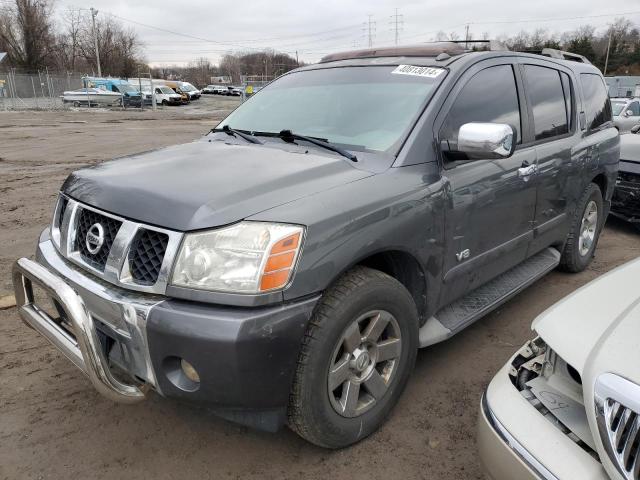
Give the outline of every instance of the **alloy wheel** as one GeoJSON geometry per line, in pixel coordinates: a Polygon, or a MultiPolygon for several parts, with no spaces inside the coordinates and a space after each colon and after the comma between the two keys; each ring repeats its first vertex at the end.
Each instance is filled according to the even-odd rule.
{"type": "Polygon", "coordinates": [[[334,350],[328,372],[327,381],[329,397],[332,406],[339,415],[351,418],[360,416],[373,407],[386,393],[398,370],[402,347],[401,333],[398,322],[391,313],[381,310],[375,310],[364,314],[352,322],[343,333],[334,350]]]}
{"type": "Polygon", "coordinates": [[[591,200],[587,205],[583,214],[581,225],[578,245],[580,255],[584,257],[590,252],[595,241],[598,222],[598,208],[595,201],[591,200]]]}

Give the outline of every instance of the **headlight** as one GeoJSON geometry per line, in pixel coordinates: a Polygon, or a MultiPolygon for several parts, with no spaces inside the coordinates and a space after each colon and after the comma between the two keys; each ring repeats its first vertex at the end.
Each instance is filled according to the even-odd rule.
{"type": "Polygon", "coordinates": [[[176,262],[171,283],[176,286],[224,292],[243,293],[259,293],[278,289],[287,285],[293,273],[301,246],[304,232],[304,227],[292,225],[246,221],[229,227],[201,233],[186,234],[176,262]]]}

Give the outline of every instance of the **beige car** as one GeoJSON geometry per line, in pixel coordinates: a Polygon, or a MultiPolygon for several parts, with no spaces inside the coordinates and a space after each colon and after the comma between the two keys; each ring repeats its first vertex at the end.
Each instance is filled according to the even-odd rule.
{"type": "Polygon", "coordinates": [[[481,460],[489,478],[496,480],[534,479],[587,480],[603,479],[640,480],[640,258],[627,264],[597,279],[551,307],[534,321],[533,328],[539,336],[519,350],[492,380],[482,400],[479,423],[478,442],[481,460]]]}

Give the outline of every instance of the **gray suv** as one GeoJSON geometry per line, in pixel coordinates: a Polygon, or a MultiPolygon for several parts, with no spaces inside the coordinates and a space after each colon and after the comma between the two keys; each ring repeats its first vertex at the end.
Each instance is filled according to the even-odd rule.
{"type": "Polygon", "coordinates": [[[374,432],[393,408],[408,381],[418,350],[451,337],[556,267],[575,273],[589,265],[610,206],[618,166],[619,142],[602,74],[583,58],[550,49],[541,55],[492,50],[471,52],[452,42],[411,47],[368,50],[333,55],[282,76],[238,108],[201,140],[104,163],[72,173],[62,187],[51,224],[38,240],[36,260],[18,259],[13,270],[16,296],[23,320],[53,343],[86,374],[97,390],[115,401],[131,403],[143,400],[149,393],[207,405],[225,418],[270,431],[286,424],[310,442],[332,449],[349,445],[374,432]]]}

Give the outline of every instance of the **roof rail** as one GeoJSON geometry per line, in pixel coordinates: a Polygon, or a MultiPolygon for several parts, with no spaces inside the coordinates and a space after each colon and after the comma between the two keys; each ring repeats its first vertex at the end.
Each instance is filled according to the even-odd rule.
{"type": "Polygon", "coordinates": [[[585,56],[578,54],[557,49],[549,48],[544,48],[540,50],[521,50],[522,53],[530,53],[545,56],[552,58],[573,61],[580,63],[592,64],[585,56]]]}

